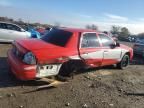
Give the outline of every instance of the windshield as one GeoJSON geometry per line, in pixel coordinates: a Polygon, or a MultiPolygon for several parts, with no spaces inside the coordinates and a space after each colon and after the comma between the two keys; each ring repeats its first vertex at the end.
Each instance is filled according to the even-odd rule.
{"type": "Polygon", "coordinates": [[[70,32],[58,29],[52,29],[52,30],[46,33],[41,39],[46,42],[60,46],[64,47],[67,43],[72,35],[72,32],[70,32]]]}

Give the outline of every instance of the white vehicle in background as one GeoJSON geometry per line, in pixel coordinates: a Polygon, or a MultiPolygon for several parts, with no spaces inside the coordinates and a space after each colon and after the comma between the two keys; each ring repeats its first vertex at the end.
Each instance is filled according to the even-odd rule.
{"type": "Polygon", "coordinates": [[[31,37],[31,33],[30,33],[26,31],[22,28],[19,26],[15,24],[4,22],[0,22],[0,42],[11,42],[17,39],[31,38],[29,37],[31,37]]]}

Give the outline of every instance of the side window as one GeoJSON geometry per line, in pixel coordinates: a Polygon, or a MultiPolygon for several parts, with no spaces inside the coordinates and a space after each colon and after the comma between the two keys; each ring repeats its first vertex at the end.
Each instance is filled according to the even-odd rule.
{"type": "Polygon", "coordinates": [[[0,23],[0,29],[6,29],[6,24],[2,23],[0,23]]]}
{"type": "Polygon", "coordinates": [[[101,39],[102,44],[104,47],[108,47],[115,42],[109,37],[103,34],[99,34],[99,38],[101,39]]]}
{"type": "Polygon", "coordinates": [[[3,26],[1,22],[0,25],[0,29],[3,29],[3,26]]]}
{"type": "Polygon", "coordinates": [[[99,41],[96,35],[96,33],[85,33],[82,38],[81,47],[82,48],[95,47],[99,47],[100,46],[99,41]]]}
{"type": "Polygon", "coordinates": [[[7,29],[16,31],[20,31],[20,28],[15,25],[9,24],[7,24],[7,29]]]}

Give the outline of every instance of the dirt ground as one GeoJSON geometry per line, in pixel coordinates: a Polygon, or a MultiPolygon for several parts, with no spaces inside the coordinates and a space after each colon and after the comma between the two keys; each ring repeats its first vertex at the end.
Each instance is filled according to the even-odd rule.
{"type": "MultiPolygon", "coordinates": [[[[81,74],[76,75],[73,80],[71,80],[66,84],[60,86],[56,88],[48,88],[42,89],[38,91],[35,90],[38,85],[42,85],[44,83],[42,82],[34,81],[22,82],[17,80],[10,74],[6,60],[6,54],[8,49],[12,46],[8,44],[1,44],[0,47],[0,108],[144,108],[144,60],[140,57],[134,57],[134,59],[131,64],[127,69],[123,70],[118,70],[111,66],[112,67],[104,67],[100,69],[96,69],[86,70],[84,73],[82,70],[81,74]]],[[[128,43],[123,43],[131,46],[133,45],[129,43],[128,43]]]]}

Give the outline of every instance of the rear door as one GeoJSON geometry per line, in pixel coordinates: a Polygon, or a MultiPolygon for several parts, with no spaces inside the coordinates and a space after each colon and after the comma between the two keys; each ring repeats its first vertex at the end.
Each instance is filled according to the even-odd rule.
{"type": "Polygon", "coordinates": [[[101,65],[103,57],[103,51],[101,50],[99,40],[96,34],[97,33],[93,33],[89,32],[91,33],[84,33],[81,35],[80,50],[80,55],[83,60],[84,60],[87,65],[93,67],[97,67],[101,65]]]}
{"type": "Polygon", "coordinates": [[[111,45],[116,43],[115,42],[112,38],[111,38],[108,36],[104,34],[98,34],[102,45],[103,54],[103,58],[102,65],[104,66],[105,65],[109,65],[117,63],[121,57],[121,52],[122,52],[120,47],[116,47],[112,48],[111,45]]]}

